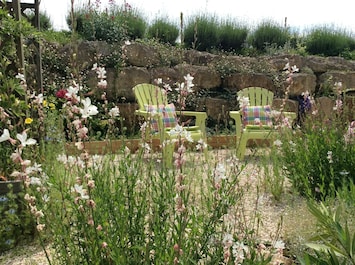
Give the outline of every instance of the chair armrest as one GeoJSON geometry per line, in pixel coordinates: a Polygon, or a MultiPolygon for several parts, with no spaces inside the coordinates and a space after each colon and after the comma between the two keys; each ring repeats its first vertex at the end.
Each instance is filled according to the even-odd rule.
{"type": "Polygon", "coordinates": [[[177,109],[176,113],[177,115],[184,116],[190,116],[195,117],[196,121],[195,120],[195,125],[199,127],[204,136],[206,137],[206,122],[207,116],[206,112],[187,111],[183,110],[184,111],[178,111],[177,109]]]}
{"type": "Polygon", "coordinates": [[[232,119],[234,119],[236,128],[236,135],[238,139],[242,136],[241,135],[243,129],[241,116],[241,112],[239,111],[230,111],[229,114],[232,119]]]}

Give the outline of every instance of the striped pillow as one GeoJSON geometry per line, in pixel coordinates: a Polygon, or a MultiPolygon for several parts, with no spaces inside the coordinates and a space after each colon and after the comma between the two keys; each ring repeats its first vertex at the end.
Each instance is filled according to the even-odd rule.
{"type": "MultiPolygon", "coordinates": [[[[177,120],[176,116],[175,107],[173,103],[166,105],[158,105],[160,106],[154,105],[147,105],[145,106],[146,110],[147,111],[153,115],[157,113],[162,113],[163,124],[164,128],[172,128],[176,126],[177,124],[177,120]]],[[[151,119],[151,128],[153,132],[157,132],[159,131],[158,122],[156,119],[151,119]]]]}
{"type": "Polygon", "coordinates": [[[244,127],[251,125],[268,126],[272,126],[272,123],[271,108],[268,104],[264,106],[244,106],[242,109],[242,115],[243,123],[244,127]]]}

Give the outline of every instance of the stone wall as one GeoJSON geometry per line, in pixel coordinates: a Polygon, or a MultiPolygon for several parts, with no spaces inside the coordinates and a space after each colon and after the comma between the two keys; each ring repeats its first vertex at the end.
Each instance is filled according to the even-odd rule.
{"type": "MultiPolygon", "coordinates": [[[[189,73],[194,76],[194,89],[196,93],[203,91],[205,96],[199,98],[194,110],[206,111],[211,119],[228,120],[228,110],[237,110],[236,92],[244,87],[253,86],[259,86],[264,87],[274,92],[277,98],[283,98],[285,87],[283,69],[288,59],[291,65],[295,65],[300,69],[299,73],[294,74],[293,82],[289,92],[289,100],[287,106],[289,110],[297,111],[297,102],[293,100],[303,92],[308,91],[313,95],[323,96],[331,93],[335,82],[342,82],[344,88],[355,88],[355,61],[349,61],[339,57],[329,57],[290,55],[264,56],[256,58],[247,57],[218,55],[191,50],[179,51],[174,59],[170,59],[157,48],[136,43],[125,46],[125,67],[119,70],[107,68],[108,76],[108,98],[113,101],[134,104],[135,100],[131,88],[140,83],[153,83],[154,79],[160,78],[171,83],[184,81],[183,76],[189,73]]],[[[105,56],[113,53],[113,47],[101,42],[82,42],[79,47],[78,60],[90,65],[95,62],[94,58],[98,54],[105,56]]],[[[95,86],[96,80],[94,75],[89,78],[89,84],[95,86]]],[[[281,104],[276,98],[275,104],[281,104]]]]}

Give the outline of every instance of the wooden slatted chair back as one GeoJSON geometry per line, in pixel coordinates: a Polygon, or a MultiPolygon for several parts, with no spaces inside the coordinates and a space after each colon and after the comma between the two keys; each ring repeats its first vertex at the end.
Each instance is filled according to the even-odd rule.
{"type": "Polygon", "coordinates": [[[145,110],[147,105],[168,105],[167,98],[165,91],[161,88],[157,86],[150,84],[146,83],[142,83],[135,86],[133,89],[140,110],[145,110]]]}
{"type": "Polygon", "coordinates": [[[248,87],[241,90],[237,93],[239,97],[240,96],[248,97],[249,99],[250,106],[259,106],[272,105],[274,94],[273,92],[261,87],[248,87]]]}

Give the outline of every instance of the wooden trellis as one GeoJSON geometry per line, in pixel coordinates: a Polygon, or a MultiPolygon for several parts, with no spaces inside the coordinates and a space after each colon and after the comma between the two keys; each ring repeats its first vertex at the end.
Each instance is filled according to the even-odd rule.
{"type": "MultiPolygon", "coordinates": [[[[6,1],[6,7],[9,12],[9,14],[13,16],[16,20],[21,21],[22,17],[26,17],[25,11],[28,9],[34,10],[35,22],[35,27],[40,30],[40,19],[39,12],[40,0],[33,0],[33,3],[21,3],[21,0],[13,0],[11,1],[6,1]]],[[[35,42],[34,44],[36,48],[36,72],[37,74],[36,79],[38,88],[43,94],[43,88],[42,67],[41,48],[39,43],[35,42]]],[[[24,51],[23,38],[19,37],[16,41],[17,56],[18,56],[20,67],[20,71],[25,75],[25,64],[24,51]]],[[[0,2],[0,6],[4,8],[4,2],[0,2]]]]}

